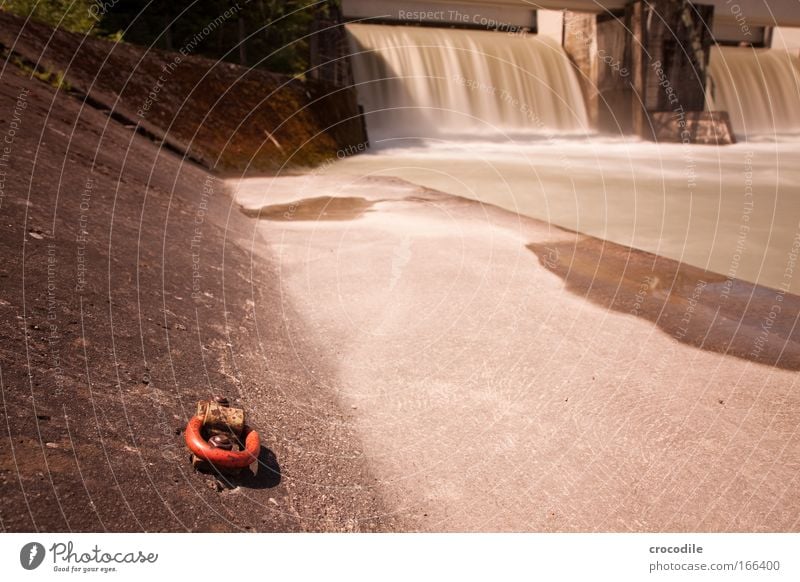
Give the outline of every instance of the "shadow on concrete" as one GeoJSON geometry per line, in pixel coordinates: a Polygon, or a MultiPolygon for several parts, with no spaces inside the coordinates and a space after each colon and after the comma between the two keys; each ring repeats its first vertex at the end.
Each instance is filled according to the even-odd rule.
{"type": "Polygon", "coordinates": [[[249,469],[244,470],[240,476],[237,484],[240,486],[255,489],[266,489],[275,487],[281,483],[281,468],[276,457],[275,453],[266,447],[262,446],[258,458],[258,462],[249,469]]]}
{"type": "Polygon", "coordinates": [[[789,370],[800,370],[800,297],[707,271],[648,253],[590,237],[580,236],[573,240],[527,245],[544,267],[564,280],[567,289],[601,307],[648,320],[677,341],[697,348],[789,370]]]}
{"type": "Polygon", "coordinates": [[[215,471],[213,474],[222,488],[231,489],[238,487],[243,487],[253,489],[268,489],[276,487],[281,483],[281,468],[276,457],[275,453],[266,447],[262,446],[258,457],[258,461],[249,468],[243,469],[239,475],[227,475],[215,471]]]}

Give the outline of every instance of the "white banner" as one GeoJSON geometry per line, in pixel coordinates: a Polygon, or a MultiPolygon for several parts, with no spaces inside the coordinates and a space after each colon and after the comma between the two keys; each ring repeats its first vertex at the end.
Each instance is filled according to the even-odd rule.
{"type": "Polygon", "coordinates": [[[182,580],[187,579],[253,581],[316,579],[328,581],[385,580],[510,580],[651,581],[695,580],[800,581],[800,534],[33,534],[0,534],[0,566],[4,580],[182,580]]]}

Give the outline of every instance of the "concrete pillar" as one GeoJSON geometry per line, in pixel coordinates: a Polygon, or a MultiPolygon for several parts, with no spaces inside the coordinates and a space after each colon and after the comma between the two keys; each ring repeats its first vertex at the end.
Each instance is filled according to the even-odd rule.
{"type": "Polygon", "coordinates": [[[340,120],[330,126],[326,132],[332,134],[338,143],[346,147],[360,148],[369,142],[362,109],[358,103],[357,91],[355,87],[349,55],[350,49],[342,15],[335,3],[330,2],[325,10],[318,11],[311,25],[311,34],[309,38],[310,64],[306,86],[312,99],[312,110],[316,112],[324,119],[340,120]]]}
{"type": "Polygon", "coordinates": [[[710,5],[693,4],[685,0],[639,0],[625,7],[630,29],[630,49],[633,132],[643,137],[659,141],[674,141],[692,143],[731,143],[734,139],[726,112],[705,112],[706,74],[712,40],[712,23],[714,7],[710,5]]]}
{"type": "Polygon", "coordinates": [[[349,86],[353,84],[352,72],[348,56],[349,50],[347,38],[340,12],[335,5],[330,5],[327,10],[316,12],[312,25],[311,36],[309,37],[310,65],[309,77],[337,86],[349,86]]]}
{"type": "Polygon", "coordinates": [[[726,112],[704,112],[706,73],[712,39],[713,6],[694,4],[684,0],[636,0],[620,12],[597,15],[565,11],[563,42],[564,48],[578,70],[590,120],[599,131],[620,134],[636,134],[648,139],[697,143],[729,143],[734,140],[726,112]]]}
{"type": "Polygon", "coordinates": [[[624,12],[598,15],[566,11],[564,19],[563,45],[578,71],[590,121],[599,131],[610,133],[628,133],[632,132],[631,115],[631,73],[628,61],[628,29],[624,12]]]}
{"type": "Polygon", "coordinates": [[[597,84],[597,61],[595,57],[595,40],[597,35],[596,24],[596,16],[592,14],[569,11],[565,11],[563,21],[562,46],[578,72],[578,76],[590,123],[593,127],[597,127],[598,107],[599,98],[597,84]]]}

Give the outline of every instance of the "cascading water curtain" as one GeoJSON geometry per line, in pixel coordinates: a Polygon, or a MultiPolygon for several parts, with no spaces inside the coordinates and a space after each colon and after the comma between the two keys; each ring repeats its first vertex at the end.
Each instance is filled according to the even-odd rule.
{"type": "Polygon", "coordinates": [[[389,139],[399,137],[485,136],[524,132],[546,134],[589,133],[586,110],[575,72],[562,48],[552,40],[535,36],[497,32],[405,26],[347,24],[355,80],[360,100],[365,109],[370,135],[373,139],[389,139]]]}

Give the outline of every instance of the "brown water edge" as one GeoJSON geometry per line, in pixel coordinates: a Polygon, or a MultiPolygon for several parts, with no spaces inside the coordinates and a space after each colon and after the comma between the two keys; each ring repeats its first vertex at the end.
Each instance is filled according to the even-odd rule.
{"type": "MultiPolygon", "coordinates": [[[[604,242],[487,204],[377,178],[350,190],[354,177],[315,183],[261,181],[236,190],[250,207],[302,197],[304,192],[392,199],[352,222],[269,222],[256,227],[269,244],[281,245],[281,292],[304,317],[304,327],[313,330],[313,344],[336,354],[335,376],[325,382],[335,388],[343,410],[350,412],[368,463],[392,512],[407,529],[429,531],[795,531],[797,511],[792,489],[797,453],[796,413],[798,402],[793,372],[715,353],[686,340],[694,325],[701,327],[702,298],[725,291],[725,303],[738,304],[757,323],[741,330],[754,342],[762,335],[755,298],[771,299],[776,291],[751,287],[702,270],[694,271],[651,254],[604,242]],[[676,318],[673,336],[653,325],[661,311],[676,318]],[[429,199],[424,206],[410,202],[411,193],[429,199]],[[642,293],[638,276],[650,276],[642,293]]],[[[314,350],[292,351],[303,367],[312,368],[318,356],[314,350]]],[[[775,343],[780,321],[772,322],[767,344],[775,343]]],[[[786,314],[796,299],[784,296],[786,314]]],[[[737,309],[719,314],[735,319],[737,309]]]]}
{"type": "Polygon", "coordinates": [[[648,320],[677,341],[700,349],[733,356],[760,364],[791,370],[800,370],[800,330],[796,327],[800,316],[800,297],[718,274],[669,259],[592,237],[583,236],[571,241],[526,244],[544,267],[564,280],[567,289],[601,307],[648,320]]]}
{"type": "Polygon", "coordinates": [[[240,206],[241,212],[248,217],[273,221],[343,221],[357,219],[373,209],[376,204],[383,202],[427,202],[428,198],[417,196],[411,196],[400,199],[379,199],[371,200],[361,197],[354,197],[318,196],[320,197],[307,198],[287,203],[269,205],[258,208],[248,208],[240,206]]]}
{"type": "Polygon", "coordinates": [[[373,207],[379,201],[366,199],[361,197],[343,197],[322,196],[303,199],[288,203],[264,206],[259,208],[251,209],[240,207],[241,211],[248,217],[276,221],[343,221],[358,218],[373,207]]]}
{"type": "MultiPolygon", "coordinates": [[[[576,233],[574,239],[526,244],[544,267],[564,280],[568,290],[604,308],[646,319],[679,342],[704,350],[732,356],[765,365],[791,370],[800,370],[800,330],[796,327],[800,313],[800,297],[712,272],[644,251],[576,233]]],[[[374,210],[377,203],[430,203],[435,196],[431,191],[430,197],[413,195],[397,199],[370,199],[354,196],[321,196],[252,209],[240,208],[246,216],[273,221],[340,221],[355,220],[374,210]]]]}

